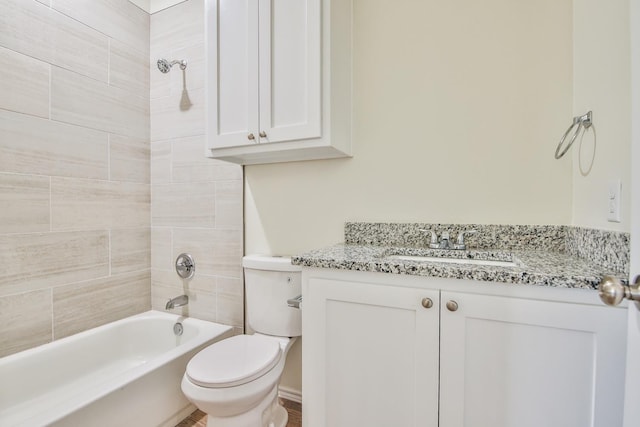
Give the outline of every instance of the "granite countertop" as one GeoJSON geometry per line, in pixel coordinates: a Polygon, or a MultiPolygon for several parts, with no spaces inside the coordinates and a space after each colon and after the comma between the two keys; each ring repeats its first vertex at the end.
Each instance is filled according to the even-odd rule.
{"type": "Polygon", "coordinates": [[[518,249],[508,250],[493,250],[489,249],[461,251],[391,246],[374,246],[358,244],[339,244],[327,248],[310,251],[292,258],[292,264],[308,267],[337,269],[458,279],[569,288],[596,289],[604,274],[615,275],[625,282],[627,278],[622,274],[600,266],[585,259],[555,251],[518,249]],[[403,260],[391,258],[392,255],[409,256],[451,257],[502,261],[512,261],[516,266],[503,266],[403,260]]]}

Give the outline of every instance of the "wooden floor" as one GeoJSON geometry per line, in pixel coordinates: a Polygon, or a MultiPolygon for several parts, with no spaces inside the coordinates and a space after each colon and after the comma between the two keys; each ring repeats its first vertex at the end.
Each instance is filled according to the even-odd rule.
{"type": "MultiPolygon", "coordinates": [[[[287,411],[289,416],[287,427],[301,427],[302,424],[301,419],[301,407],[300,403],[295,402],[284,399],[280,400],[287,411]]],[[[207,417],[206,419],[206,414],[198,410],[195,411],[177,425],[176,427],[206,427],[207,417]]]]}

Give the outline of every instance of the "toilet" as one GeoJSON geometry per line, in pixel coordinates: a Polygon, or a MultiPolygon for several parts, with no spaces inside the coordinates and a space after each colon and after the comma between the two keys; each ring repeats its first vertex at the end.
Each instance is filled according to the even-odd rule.
{"type": "Polygon", "coordinates": [[[183,393],[196,406],[208,415],[207,427],[285,427],[288,419],[287,412],[278,401],[278,386],[288,352],[296,338],[301,335],[301,311],[288,305],[287,300],[297,298],[301,293],[301,267],[291,265],[290,258],[251,255],[243,258],[245,280],[247,324],[256,332],[252,335],[239,335],[216,342],[197,353],[188,364],[181,384],[183,393]]]}

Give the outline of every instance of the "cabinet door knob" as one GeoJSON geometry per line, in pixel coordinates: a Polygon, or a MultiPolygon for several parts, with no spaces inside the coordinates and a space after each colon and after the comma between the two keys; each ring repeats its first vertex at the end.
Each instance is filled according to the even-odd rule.
{"type": "Polygon", "coordinates": [[[255,137],[253,133],[249,133],[251,134],[248,134],[247,138],[249,139],[247,140],[253,140],[251,141],[255,140],[255,137]]]}
{"type": "Polygon", "coordinates": [[[458,303],[456,301],[452,300],[451,300],[446,303],[446,305],[447,309],[452,312],[453,312],[457,311],[458,307],[458,303]]]}
{"type": "Polygon", "coordinates": [[[266,132],[262,131],[260,131],[259,136],[262,138],[266,138],[267,136],[266,132]]]}
{"type": "Polygon", "coordinates": [[[426,297],[422,299],[421,303],[424,308],[428,309],[432,307],[433,306],[433,302],[431,298],[426,297]]]}

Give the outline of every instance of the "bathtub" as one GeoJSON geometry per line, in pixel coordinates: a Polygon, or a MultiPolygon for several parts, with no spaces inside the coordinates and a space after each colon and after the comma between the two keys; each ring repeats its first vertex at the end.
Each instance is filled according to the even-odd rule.
{"type": "Polygon", "coordinates": [[[231,327],[156,311],[148,312],[127,318],[0,359],[0,426],[65,426],[109,426],[174,426],[194,408],[181,393],[180,384],[187,362],[198,351],[209,344],[232,335],[231,327]],[[172,327],[178,319],[184,325],[184,333],[176,337],[172,327]]]}

